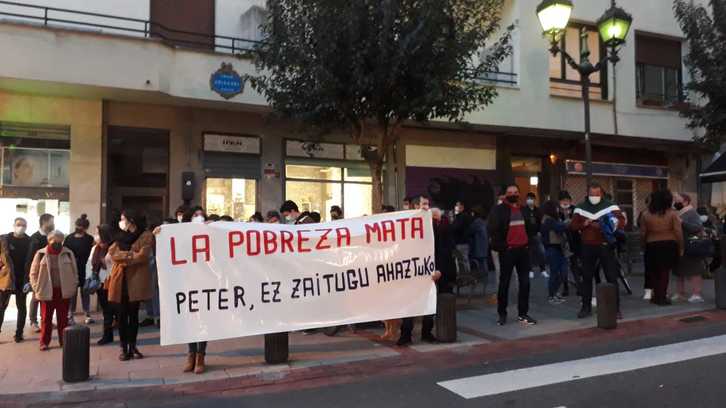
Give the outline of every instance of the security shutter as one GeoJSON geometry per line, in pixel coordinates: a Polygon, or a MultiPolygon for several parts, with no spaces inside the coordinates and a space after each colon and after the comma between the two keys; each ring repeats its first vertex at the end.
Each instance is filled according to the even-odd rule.
{"type": "Polygon", "coordinates": [[[260,179],[261,167],[260,156],[215,152],[204,152],[204,168],[206,176],[212,178],[225,178],[260,179]]]}

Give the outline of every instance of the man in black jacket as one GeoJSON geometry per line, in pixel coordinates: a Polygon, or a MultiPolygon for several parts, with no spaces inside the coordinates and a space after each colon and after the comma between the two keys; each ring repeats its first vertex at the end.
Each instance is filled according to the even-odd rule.
{"type": "Polygon", "coordinates": [[[491,247],[498,252],[500,267],[500,276],[497,301],[499,318],[497,322],[500,326],[506,324],[509,288],[513,270],[516,268],[519,282],[518,305],[518,322],[527,325],[532,325],[538,323],[528,315],[530,284],[528,273],[529,269],[529,256],[528,249],[529,241],[527,232],[530,227],[528,220],[523,214],[520,204],[519,187],[513,184],[506,187],[505,201],[493,208],[488,221],[488,230],[491,241],[491,247]]]}
{"type": "MultiPolygon", "coordinates": [[[[432,276],[433,281],[437,281],[446,273],[446,278],[442,280],[441,284],[437,286],[439,293],[446,291],[450,291],[450,283],[452,279],[451,271],[441,270],[446,268],[447,260],[451,260],[450,241],[443,242],[439,242],[437,247],[436,236],[434,234],[435,242],[435,251],[448,248],[448,257],[438,252],[435,253],[436,271],[432,276]]],[[[409,317],[402,320],[400,339],[395,343],[399,346],[406,346],[412,343],[412,334],[414,326],[414,317],[409,317]]],[[[428,343],[435,343],[437,340],[432,333],[434,320],[432,315],[423,317],[421,333],[421,340],[428,343]]],[[[423,195],[412,199],[412,204],[415,209],[429,210],[429,199],[423,195]]],[[[442,228],[440,231],[441,235],[449,233],[442,228]]],[[[433,220],[436,223],[440,222],[440,211],[438,216],[439,220],[433,220]]]]}
{"type": "Polygon", "coordinates": [[[16,329],[16,333],[14,339],[16,343],[24,341],[24,329],[26,321],[27,311],[26,301],[27,295],[23,290],[24,285],[28,282],[25,279],[25,268],[30,242],[30,237],[26,234],[27,224],[25,218],[17,217],[14,222],[14,231],[6,235],[6,239],[8,244],[10,258],[13,265],[13,271],[15,275],[15,296],[17,312],[16,329]]]}
{"type": "MultiPolygon", "coordinates": [[[[48,245],[47,235],[55,229],[54,222],[54,216],[46,213],[40,216],[39,221],[39,230],[34,233],[30,238],[30,243],[25,266],[25,282],[29,282],[29,276],[30,268],[36,252],[48,245]]],[[[31,323],[31,327],[35,333],[40,333],[40,327],[38,324],[38,309],[39,301],[33,296],[30,303],[29,318],[31,323]]]]}
{"type": "MultiPolygon", "coordinates": [[[[546,269],[544,254],[539,235],[541,227],[541,221],[542,217],[541,210],[536,205],[536,195],[530,191],[526,197],[525,205],[522,208],[522,213],[527,222],[527,232],[529,244],[530,268],[537,266],[540,268],[540,272],[545,278],[549,278],[546,269]]],[[[534,278],[534,271],[530,269],[530,273],[529,275],[530,279],[534,278]]]]}

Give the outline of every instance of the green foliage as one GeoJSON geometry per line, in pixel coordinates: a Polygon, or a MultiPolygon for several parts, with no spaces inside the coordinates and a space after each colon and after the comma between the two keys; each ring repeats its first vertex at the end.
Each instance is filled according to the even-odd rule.
{"type": "Polygon", "coordinates": [[[690,94],[688,100],[690,106],[683,114],[690,119],[689,128],[702,128],[706,130],[705,135],[696,139],[710,146],[717,147],[726,141],[726,45],[726,0],[711,0],[710,5],[710,12],[706,7],[694,4],[690,1],[675,0],[673,7],[677,19],[686,37],[689,50],[685,63],[691,74],[692,80],[685,87],[690,94]]]}
{"type": "Polygon", "coordinates": [[[267,39],[258,47],[257,67],[264,73],[251,81],[263,94],[276,112],[318,127],[352,130],[354,138],[365,136],[368,121],[386,133],[404,120],[425,121],[435,118],[460,120],[463,115],[491,102],[496,95],[494,88],[475,81],[487,71],[494,71],[497,65],[509,52],[509,36],[505,35],[493,44],[488,57],[476,65],[472,65],[472,57],[499,28],[499,14],[503,0],[268,0],[269,16],[262,28],[267,39]]]}

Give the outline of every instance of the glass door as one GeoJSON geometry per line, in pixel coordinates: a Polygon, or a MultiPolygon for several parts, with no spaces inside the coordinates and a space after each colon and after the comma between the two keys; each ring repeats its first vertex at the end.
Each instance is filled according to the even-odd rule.
{"type": "Polygon", "coordinates": [[[256,212],[256,180],[251,179],[229,178],[207,178],[206,183],[206,191],[205,196],[206,210],[208,214],[215,214],[221,216],[226,215],[230,216],[237,221],[245,221],[256,212]]]}

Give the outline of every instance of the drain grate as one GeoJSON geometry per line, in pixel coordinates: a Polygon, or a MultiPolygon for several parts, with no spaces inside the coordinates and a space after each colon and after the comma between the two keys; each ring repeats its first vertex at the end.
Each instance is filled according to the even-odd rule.
{"type": "Polygon", "coordinates": [[[679,320],[680,322],[687,323],[693,323],[705,321],[708,319],[704,316],[698,315],[697,316],[693,316],[680,319],[679,320]]]}

